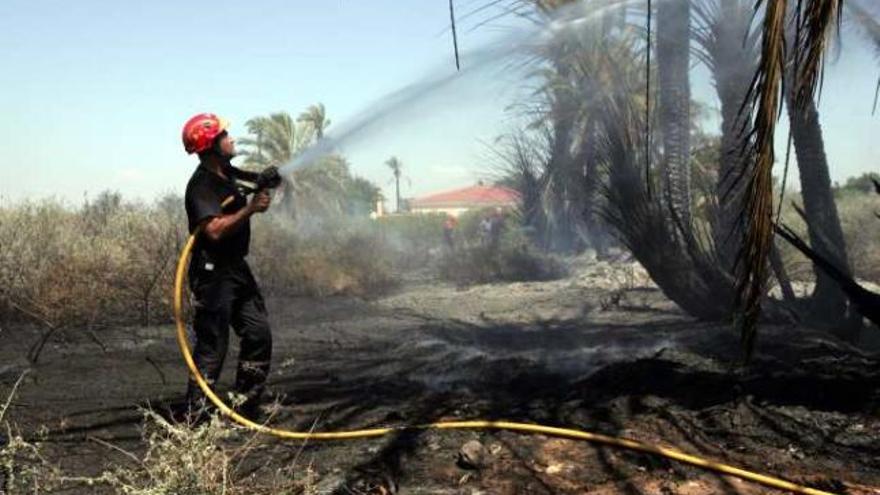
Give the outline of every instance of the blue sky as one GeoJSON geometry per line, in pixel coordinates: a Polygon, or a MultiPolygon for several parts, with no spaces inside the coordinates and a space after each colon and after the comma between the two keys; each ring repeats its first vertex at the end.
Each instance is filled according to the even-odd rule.
{"type": "MultiPolygon", "coordinates": [[[[144,2],[5,0],[0,5],[0,173],[0,197],[9,200],[54,196],[76,203],[107,188],[146,200],[168,191],[181,192],[196,160],[182,152],[179,135],[182,123],[193,113],[214,110],[233,121],[232,134],[243,134],[246,119],[282,109],[295,115],[311,103],[324,102],[332,122],[329,134],[382,95],[430,75],[441,76],[454,71],[446,0],[268,0],[249,2],[156,1],[144,2]]],[[[405,196],[474,183],[486,165],[486,143],[510,128],[511,118],[504,108],[525,91],[517,81],[501,81],[492,73],[478,73],[394,117],[343,150],[356,173],[386,188],[390,177],[382,162],[394,154],[405,163],[405,196]]],[[[870,51],[853,42],[845,44],[839,61],[829,67],[821,110],[834,179],[877,169],[880,120],[869,115],[878,66],[870,51]]],[[[465,67],[469,63],[468,52],[504,34],[498,23],[459,35],[465,67]]],[[[460,15],[485,1],[457,0],[460,15]]],[[[705,78],[697,78],[696,95],[712,95],[705,78]]]]}

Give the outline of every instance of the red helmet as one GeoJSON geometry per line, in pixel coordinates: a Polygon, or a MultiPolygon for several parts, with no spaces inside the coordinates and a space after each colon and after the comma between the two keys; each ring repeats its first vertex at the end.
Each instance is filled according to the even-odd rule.
{"type": "Polygon", "coordinates": [[[227,129],[229,122],[212,113],[201,113],[194,116],[187,121],[183,128],[182,134],[183,144],[186,152],[190,154],[203,152],[211,148],[216,137],[227,129]]]}

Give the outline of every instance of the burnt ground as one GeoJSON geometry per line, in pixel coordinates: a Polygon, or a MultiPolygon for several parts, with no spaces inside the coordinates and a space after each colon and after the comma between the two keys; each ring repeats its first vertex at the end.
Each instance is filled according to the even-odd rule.
{"type": "MultiPolygon", "coordinates": [[[[392,294],[373,300],[340,297],[320,300],[272,298],[268,301],[276,344],[270,386],[281,402],[272,425],[301,430],[332,430],[462,419],[493,418],[575,428],[655,443],[839,493],[879,493],[880,479],[880,356],[853,349],[818,331],[795,326],[762,326],[756,355],[749,367],[740,367],[739,336],[727,325],[699,323],[681,312],[657,290],[633,277],[631,268],[607,267],[555,282],[482,285],[464,289],[415,280],[392,294]],[[616,276],[628,290],[611,291],[616,276]]],[[[410,431],[379,439],[307,444],[261,437],[240,473],[244,477],[294,464],[314,470],[317,493],[509,494],[592,493],[652,494],[657,493],[779,493],[766,488],[652,456],[543,436],[494,431],[410,431]],[[455,462],[462,444],[478,439],[489,453],[484,468],[464,469],[455,462]]],[[[142,452],[143,405],[162,410],[182,400],[186,373],[170,326],[101,331],[102,346],[71,331],[51,344],[27,376],[11,409],[11,419],[28,434],[48,428],[42,447],[49,458],[71,474],[97,474],[111,465],[130,462],[125,456],[92,439],[100,439],[134,452],[142,452]]],[[[3,398],[26,364],[22,360],[29,338],[10,339],[11,330],[0,349],[0,394],[3,398]]],[[[235,348],[224,372],[221,388],[231,385],[235,348]]],[[[94,493],[94,488],[72,488],[69,493],[94,493]]]]}

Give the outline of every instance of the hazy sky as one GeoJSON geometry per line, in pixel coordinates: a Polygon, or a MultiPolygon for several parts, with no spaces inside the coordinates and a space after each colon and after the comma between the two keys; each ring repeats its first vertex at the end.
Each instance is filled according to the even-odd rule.
{"type": "MultiPolygon", "coordinates": [[[[446,0],[362,0],[160,1],[142,2],[3,0],[0,6],[0,197],[7,200],[56,196],[76,203],[105,189],[120,190],[125,196],[150,199],[166,191],[181,192],[197,160],[183,153],[179,130],[189,115],[211,110],[232,120],[232,135],[243,135],[246,119],[282,109],[295,115],[312,103],[323,102],[332,121],[329,135],[383,95],[432,74],[436,77],[454,73],[446,0]]],[[[382,126],[343,148],[355,172],[388,189],[390,174],[382,162],[396,154],[405,166],[405,197],[473,183],[480,177],[488,142],[512,125],[506,107],[527,89],[492,72],[472,75],[417,105],[384,120],[382,126]]],[[[877,168],[880,122],[870,111],[879,63],[849,34],[839,61],[829,67],[820,111],[834,180],[877,168]]],[[[465,24],[459,38],[465,67],[472,61],[467,52],[505,35],[504,27],[494,23],[470,32],[465,24]]],[[[694,91],[697,96],[712,94],[705,77],[697,77],[694,91]]],[[[456,0],[460,15],[488,1],[456,0]]]]}

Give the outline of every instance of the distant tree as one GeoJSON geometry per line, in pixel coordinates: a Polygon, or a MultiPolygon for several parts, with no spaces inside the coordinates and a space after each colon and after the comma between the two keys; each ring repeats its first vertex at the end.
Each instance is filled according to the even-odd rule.
{"type": "Polygon", "coordinates": [[[395,183],[396,212],[400,212],[401,203],[400,188],[400,179],[402,175],[402,168],[403,166],[401,162],[396,156],[391,156],[385,163],[392,171],[395,183]]]}
{"type": "Polygon", "coordinates": [[[255,136],[240,138],[239,143],[243,146],[241,153],[245,158],[245,167],[260,169],[268,166],[281,166],[289,162],[313,142],[316,133],[311,124],[295,121],[287,112],[279,112],[269,115],[252,118],[245,123],[249,134],[255,136]]]}
{"type": "Polygon", "coordinates": [[[324,104],[320,103],[319,104],[310,106],[297,117],[297,122],[305,123],[311,126],[315,133],[316,139],[323,139],[324,131],[330,124],[331,120],[327,118],[324,104]]]}
{"type": "Polygon", "coordinates": [[[843,186],[836,187],[836,192],[847,192],[868,193],[873,194],[875,190],[875,186],[873,180],[880,180],[880,175],[873,173],[865,173],[859,176],[846,178],[847,179],[843,186]]]}
{"type": "Polygon", "coordinates": [[[367,216],[374,211],[376,203],[382,199],[381,191],[379,187],[368,180],[358,177],[352,177],[348,182],[346,189],[347,206],[348,214],[352,216],[367,216]]]}
{"type": "MultiPolygon", "coordinates": [[[[286,112],[279,112],[266,116],[255,117],[246,122],[249,136],[240,139],[245,168],[259,170],[269,166],[281,167],[288,163],[323,136],[324,129],[330,124],[323,104],[309,106],[295,120],[286,112]]],[[[346,160],[340,155],[331,154],[297,169],[288,176],[281,191],[281,203],[291,215],[300,210],[323,214],[342,213],[347,210],[347,186],[351,179],[346,160]]]]}
{"type": "Polygon", "coordinates": [[[83,215],[85,232],[91,235],[96,235],[103,230],[111,216],[120,210],[122,206],[122,195],[117,191],[103,190],[94,201],[86,200],[83,206],[83,215]]]}

